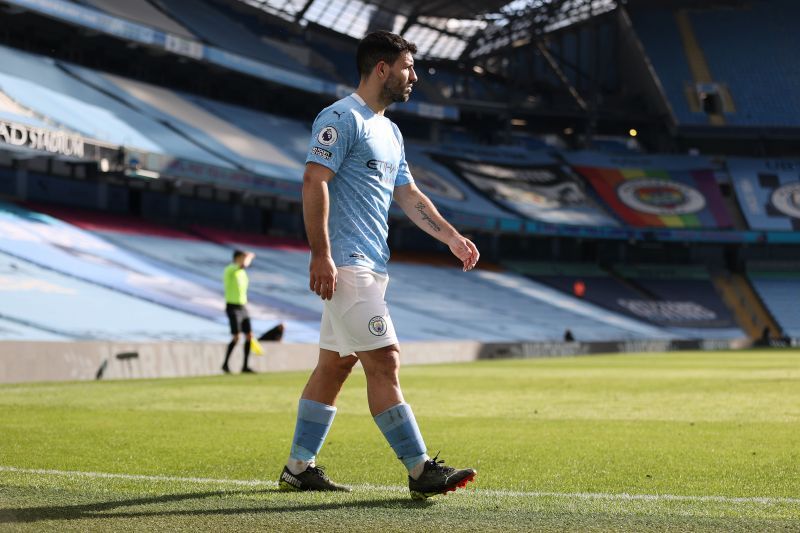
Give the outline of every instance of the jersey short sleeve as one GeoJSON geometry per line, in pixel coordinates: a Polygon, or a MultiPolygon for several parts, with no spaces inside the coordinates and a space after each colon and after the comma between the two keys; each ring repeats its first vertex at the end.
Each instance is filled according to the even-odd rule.
{"type": "Polygon", "coordinates": [[[358,126],[355,116],[348,110],[341,112],[328,108],[319,114],[314,122],[306,162],[313,162],[324,166],[336,173],[339,169],[358,137],[358,126]]]}
{"type": "Polygon", "coordinates": [[[401,150],[401,157],[395,182],[395,187],[406,185],[413,183],[414,181],[410,171],[409,166],[406,160],[404,144],[402,136],[397,126],[393,124],[393,128],[399,142],[401,150]]]}

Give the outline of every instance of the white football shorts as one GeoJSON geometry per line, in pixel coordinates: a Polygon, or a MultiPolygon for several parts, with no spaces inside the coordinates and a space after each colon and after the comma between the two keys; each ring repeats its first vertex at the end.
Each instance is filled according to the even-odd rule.
{"type": "Polygon", "coordinates": [[[338,267],[337,283],[332,300],[325,300],[321,323],[319,344],[321,348],[337,352],[343,357],[359,351],[367,351],[391,345],[398,342],[385,299],[385,295],[389,279],[388,275],[375,272],[366,267],[354,266],[338,267]]]}

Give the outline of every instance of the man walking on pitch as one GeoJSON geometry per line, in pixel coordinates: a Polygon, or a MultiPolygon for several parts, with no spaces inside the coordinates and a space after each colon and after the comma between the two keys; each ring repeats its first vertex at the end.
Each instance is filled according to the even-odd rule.
{"type": "Polygon", "coordinates": [[[335,401],[354,364],[360,359],[366,375],[369,407],[376,423],[409,473],[409,487],[413,498],[424,498],[463,487],[477,475],[474,469],[454,469],[429,456],[411,408],[405,403],[399,382],[399,346],[384,297],[388,281],[386,266],[389,254],[387,243],[388,211],[393,197],[414,224],[446,245],[461,262],[465,271],[472,269],[480,258],[476,246],[445,221],[428,198],[417,188],[406,164],[402,135],[396,125],[383,115],[390,103],[407,101],[417,78],[414,68],[415,45],[390,32],[381,31],[368,34],[359,44],[357,54],[360,83],[356,92],[323,110],[315,120],[304,176],[303,191],[304,220],[311,249],[310,288],[324,300],[318,363],[302,393],[290,457],[278,481],[282,490],[350,490],[330,480],[314,463],[336,414],[335,401]]]}
{"type": "Polygon", "coordinates": [[[230,372],[228,364],[230,356],[240,337],[240,332],[245,334],[244,349],[244,359],[242,373],[255,373],[248,365],[252,338],[252,330],[250,320],[246,306],[247,302],[247,292],[249,279],[245,269],[249,267],[255,256],[253,253],[236,250],[233,254],[233,261],[224,270],[223,277],[226,305],[226,314],[228,318],[232,337],[227,347],[224,363],[221,370],[226,373],[230,372]]]}

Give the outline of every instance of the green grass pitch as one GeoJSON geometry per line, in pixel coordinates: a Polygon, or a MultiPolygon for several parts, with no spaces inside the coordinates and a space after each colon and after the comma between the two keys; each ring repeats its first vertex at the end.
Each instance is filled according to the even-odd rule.
{"type": "Polygon", "coordinates": [[[340,397],[336,421],[318,460],[335,480],[355,485],[350,494],[280,493],[275,483],[290,448],[297,400],[308,373],[242,375],[181,379],[0,386],[0,531],[78,530],[263,531],[800,531],[800,353],[792,350],[603,356],[526,360],[485,361],[469,364],[407,367],[400,372],[406,400],[413,406],[428,447],[454,465],[476,467],[479,477],[468,489],[422,502],[410,501],[404,469],[383,439],[367,411],[364,375],[357,369],[340,397]]]}

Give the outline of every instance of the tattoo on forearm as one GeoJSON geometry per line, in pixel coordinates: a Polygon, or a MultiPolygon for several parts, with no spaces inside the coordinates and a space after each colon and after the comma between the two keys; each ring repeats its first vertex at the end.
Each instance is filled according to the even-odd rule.
{"type": "Polygon", "coordinates": [[[424,211],[427,206],[424,202],[419,202],[414,206],[420,214],[422,218],[422,220],[427,222],[432,229],[437,232],[441,231],[441,227],[424,211]]]}

